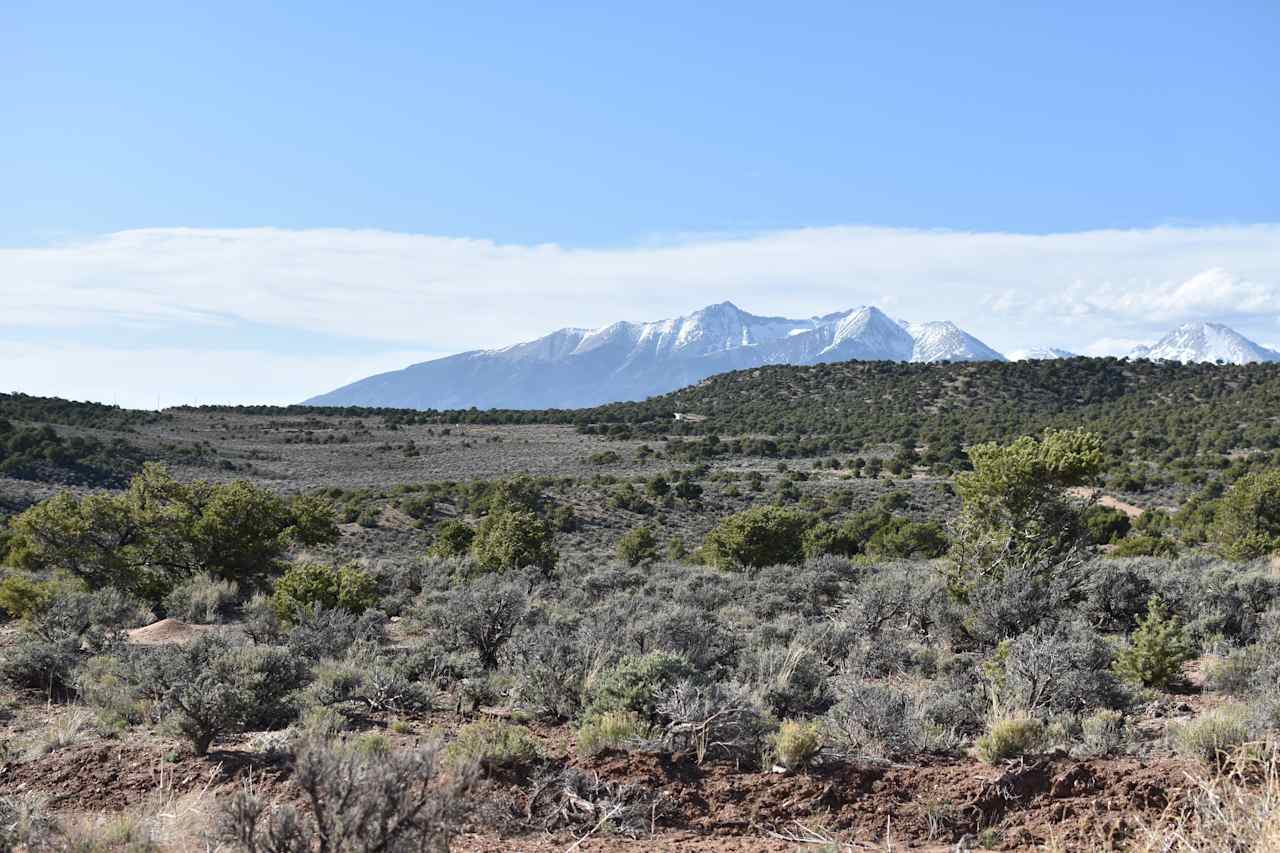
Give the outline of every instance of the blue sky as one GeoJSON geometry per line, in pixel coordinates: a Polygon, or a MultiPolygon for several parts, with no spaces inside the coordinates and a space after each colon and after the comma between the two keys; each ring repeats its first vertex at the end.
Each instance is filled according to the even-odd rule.
{"type": "MultiPolygon", "coordinates": [[[[0,287],[13,311],[0,325],[0,344],[53,365],[37,379],[52,393],[119,395],[99,383],[77,384],[93,351],[182,353],[209,366],[229,352],[277,359],[279,386],[246,385],[227,363],[224,383],[182,384],[197,399],[237,393],[278,402],[304,397],[400,359],[505,343],[555,327],[678,314],[727,298],[758,312],[818,313],[889,297],[897,313],[917,320],[945,307],[1000,349],[1040,342],[1048,331],[1069,333],[1049,343],[1083,349],[1100,341],[1150,338],[1165,319],[1103,318],[1070,330],[1044,320],[990,323],[990,312],[963,309],[1015,289],[1025,301],[1068,288],[1172,289],[1212,269],[1252,294],[1278,287],[1275,231],[1251,227],[1280,221],[1279,3],[1202,3],[666,4],[213,3],[53,4],[10,0],[0,21],[0,287]],[[819,276],[801,244],[762,281],[734,280],[735,264],[702,252],[704,279],[645,278],[655,252],[815,231],[822,239],[859,225],[894,231],[992,235],[1072,238],[1072,245],[1007,267],[1004,248],[947,262],[948,241],[929,268],[876,277],[837,251],[819,276]],[[315,320],[261,307],[305,301],[310,284],[363,291],[371,311],[315,320]],[[536,246],[611,261],[561,303],[536,246]],[[495,254],[506,256],[502,289],[469,277],[495,254]],[[439,295],[485,292],[464,317],[439,295]],[[317,260],[336,244],[366,265],[317,260]],[[1098,243],[1080,235],[1120,232],[1136,237],[1098,243]],[[843,288],[832,284],[842,258],[851,274],[843,288]],[[475,315],[499,299],[509,310],[475,315]],[[1179,228],[1176,249],[1158,234],[1179,228]],[[168,274],[173,293],[154,288],[168,274]]],[[[1233,320],[1260,339],[1279,340],[1269,297],[1233,320]]],[[[1242,303],[1237,291],[1220,289],[1219,307],[1242,303]]],[[[165,386],[175,380],[146,373],[139,385],[165,386]]],[[[856,250],[880,251],[860,230],[856,250]]]]}

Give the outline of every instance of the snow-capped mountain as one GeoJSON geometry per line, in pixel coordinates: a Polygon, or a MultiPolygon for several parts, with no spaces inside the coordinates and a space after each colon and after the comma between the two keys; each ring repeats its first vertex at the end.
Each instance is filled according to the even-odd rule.
{"type": "Polygon", "coordinates": [[[1067,350],[1053,347],[1034,347],[1016,350],[1007,353],[1008,361],[1041,360],[1050,360],[1076,358],[1076,354],[1067,350]]]}
{"type": "Polygon", "coordinates": [[[1259,345],[1233,329],[1218,323],[1200,321],[1183,324],[1166,335],[1153,345],[1136,347],[1129,357],[1184,362],[1220,362],[1234,364],[1280,361],[1280,353],[1259,345]]]}
{"type": "Polygon", "coordinates": [[[811,364],[851,360],[936,361],[1004,360],[1001,355],[949,322],[909,323],[895,321],[871,305],[801,320],[751,315],[726,301],[682,317],[652,322],[619,322],[594,330],[565,328],[533,341],[494,350],[472,351],[369,377],[307,401],[311,405],[350,405],[419,408],[571,408],[649,397],[692,384],[717,373],[772,364],[811,364]]]}
{"type": "Polygon", "coordinates": [[[929,363],[944,361],[1004,361],[1005,357],[947,320],[903,325],[913,338],[913,347],[910,361],[929,363]]]}

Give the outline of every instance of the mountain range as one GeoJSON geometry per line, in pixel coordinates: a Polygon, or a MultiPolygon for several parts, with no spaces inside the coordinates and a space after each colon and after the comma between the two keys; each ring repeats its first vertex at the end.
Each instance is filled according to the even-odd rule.
{"type": "Polygon", "coordinates": [[[1129,357],[1182,362],[1220,362],[1234,364],[1280,361],[1280,352],[1261,346],[1233,329],[1218,323],[1201,321],[1182,324],[1152,345],[1135,347],[1129,357]]]}
{"type": "Polygon", "coordinates": [[[700,381],[717,373],[772,364],[812,364],[853,360],[914,361],[918,362],[1004,360],[1002,355],[948,321],[913,323],[896,321],[871,305],[806,319],[756,316],[724,301],[682,317],[652,322],[619,322],[596,330],[564,328],[536,340],[499,349],[468,352],[369,377],[306,401],[313,405],[347,405],[425,408],[577,408],[621,400],[642,399],[700,381]]]}
{"type": "MultiPolygon", "coordinates": [[[[1046,346],[1003,355],[948,321],[914,323],[893,319],[872,305],[805,319],[756,316],[726,301],[682,317],[650,322],[619,322],[597,329],[565,328],[528,342],[497,349],[471,351],[368,377],[305,401],[309,405],[388,407],[426,409],[507,408],[527,409],[588,407],[616,401],[638,400],[691,385],[716,374],[774,364],[809,365],[853,360],[906,362],[981,361],[1069,358],[1073,353],[1046,346]]],[[[1192,323],[1179,328],[1150,347],[1135,349],[1133,357],[1187,361],[1227,361],[1233,363],[1280,360],[1280,355],[1217,323],[1192,323]]]]}

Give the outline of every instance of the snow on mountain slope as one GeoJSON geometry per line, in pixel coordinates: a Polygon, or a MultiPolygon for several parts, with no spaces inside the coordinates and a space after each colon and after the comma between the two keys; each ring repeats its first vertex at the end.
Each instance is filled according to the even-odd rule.
{"type": "Polygon", "coordinates": [[[619,322],[594,330],[562,329],[536,340],[499,349],[468,352],[371,377],[306,401],[314,405],[353,405],[426,408],[500,407],[505,408],[582,407],[618,400],[641,399],[688,385],[718,373],[770,364],[808,364],[852,360],[930,361],[1004,358],[951,323],[902,324],[871,305],[806,319],[755,316],[726,301],[681,317],[652,322],[619,322]]]}
{"type": "Polygon", "coordinates": [[[839,354],[842,360],[852,359],[906,361],[911,360],[915,341],[912,335],[877,308],[866,306],[851,311],[838,321],[834,328],[833,342],[823,354],[839,354]]]}
{"type": "Polygon", "coordinates": [[[915,341],[909,361],[930,363],[944,361],[1004,361],[1005,357],[948,321],[934,321],[903,325],[915,341]]]}
{"type": "Polygon", "coordinates": [[[1233,329],[1218,323],[1199,321],[1184,324],[1168,333],[1152,346],[1138,346],[1131,352],[1130,357],[1183,362],[1221,362],[1233,364],[1280,361],[1280,353],[1259,345],[1233,329]]]}
{"type": "Polygon", "coordinates": [[[1006,356],[1009,361],[1040,360],[1049,360],[1075,358],[1077,354],[1064,349],[1052,347],[1032,347],[1008,352],[1006,356]]]}

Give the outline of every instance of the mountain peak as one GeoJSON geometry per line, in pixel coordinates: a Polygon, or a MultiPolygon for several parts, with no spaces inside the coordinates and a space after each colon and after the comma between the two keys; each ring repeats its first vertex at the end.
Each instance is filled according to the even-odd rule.
{"type": "Polygon", "coordinates": [[[708,305],[683,318],[675,318],[684,320],[696,318],[748,318],[753,316],[741,309],[734,303],[728,300],[708,305]]]}
{"type": "Polygon", "coordinates": [[[1234,364],[1280,361],[1280,354],[1256,343],[1235,330],[1221,323],[1203,320],[1184,322],[1152,345],[1135,347],[1130,356],[1134,358],[1142,358],[1190,363],[1195,362],[1220,362],[1234,364]]]}
{"type": "Polygon", "coordinates": [[[921,323],[909,323],[904,326],[915,341],[910,361],[930,363],[944,361],[1005,361],[1005,357],[962,330],[951,321],[928,321],[921,323]]]}

